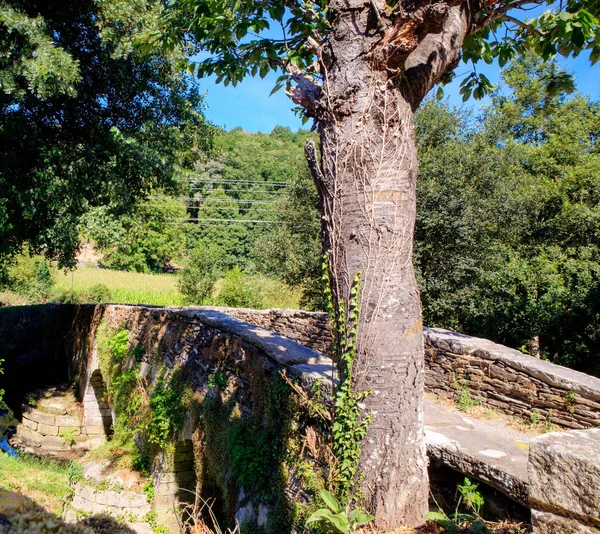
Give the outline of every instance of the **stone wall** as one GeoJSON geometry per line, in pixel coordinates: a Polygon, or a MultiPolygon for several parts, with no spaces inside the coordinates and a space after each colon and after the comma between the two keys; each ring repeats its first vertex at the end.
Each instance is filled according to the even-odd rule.
{"type": "Polygon", "coordinates": [[[600,426],[600,379],[538,359],[490,341],[435,328],[425,328],[426,387],[437,395],[458,399],[463,391],[468,391],[470,396],[483,404],[512,415],[548,421],[563,427],[578,429],[600,426]]]}
{"type": "Polygon", "coordinates": [[[301,344],[326,354],[330,352],[331,344],[331,333],[327,313],[285,309],[275,309],[259,310],[244,308],[203,307],[194,309],[207,310],[212,310],[227,314],[247,322],[279,333],[301,344]]]}
{"type": "MultiPolygon", "coordinates": [[[[290,378],[306,385],[331,373],[331,361],[319,353],[273,331],[243,321],[214,309],[174,309],[108,305],[97,305],[93,314],[83,305],[74,319],[92,323],[92,328],[79,328],[83,335],[74,341],[73,353],[81,353],[86,346],[89,353],[82,372],[88,382],[79,387],[84,393],[86,426],[106,425],[105,419],[114,406],[109,410],[91,401],[103,399],[102,391],[111,391],[111,376],[104,376],[99,336],[124,328],[128,330],[130,354],[122,364],[123,373],[135,366],[138,381],[148,384],[148,394],[161,381],[168,381],[177,370],[184,377],[189,404],[186,409],[186,423],[180,433],[173,437],[174,449],[153,455],[152,470],[155,487],[154,505],[164,524],[176,532],[176,525],[172,510],[198,493],[209,499],[216,498],[224,505],[223,513],[230,525],[235,520],[264,527],[273,515],[282,513],[270,500],[266,501],[251,487],[245,487],[223,458],[232,430],[269,433],[275,432],[272,447],[285,447],[286,439],[279,435],[292,423],[285,419],[288,415],[269,405],[292,393],[290,389],[274,391],[275,401],[270,392],[283,372],[290,378]],[[251,430],[243,430],[244,421],[248,421],[251,430]],[[88,404],[95,410],[93,415],[88,414],[88,404]],[[273,417],[282,419],[274,425],[273,417]],[[209,424],[206,419],[216,419],[209,424]]],[[[272,471],[272,488],[282,488],[284,467],[276,464],[263,467],[272,471]]],[[[257,455],[269,452],[260,450],[257,455]]]]}
{"type": "MultiPolygon", "coordinates": [[[[578,429],[600,426],[600,379],[526,355],[516,350],[482,339],[435,328],[424,328],[424,340],[426,351],[426,388],[438,395],[457,400],[465,387],[470,396],[483,404],[511,415],[550,422],[563,427],[578,429]]],[[[327,354],[331,346],[331,335],[328,325],[327,314],[292,310],[258,310],[218,308],[219,311],[278,332],[299,342],[327,354]]]]}

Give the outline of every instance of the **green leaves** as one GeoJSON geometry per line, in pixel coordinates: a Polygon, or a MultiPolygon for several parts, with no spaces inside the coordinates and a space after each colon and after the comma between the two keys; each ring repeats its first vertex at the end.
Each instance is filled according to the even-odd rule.
{"type": "Polygon", "coordinates": [[[332,531],[340,534],[353,533],[359,527],[371,522],[374,518],[374,516],[361,512],[359,509],[355,509],[349,514],[344,510],[339,502],[333,494],[326,490],[320,490],[319,496],[329,509],[323,508],[316,511],[310,516],[306,522],[308,524],[315,522],[320,522],[327,528],[332,531]]]}
{"type": "Polygon", "coordinates": [[[76,85],[80,78],[78,63],[67,51],[55,44],[49,30],[41,17],[32,18],[2,2],[0,6],[0,31],[3,37],[0,47],[0,55],[3,59],[0,71],[0,92],[9,95],[17,101],[22,100],[29,92],[44,100],[59,94],[74,97],[76,93],[76,85]]]}
{"type": "Polygon", "coordinates": [[[461,96],[464,103],[472,96],[476,99],[480,100],[492,92],[494,87],[486,76],[482,74],[472,73],[461,82],[460,91],[461,96]]]}

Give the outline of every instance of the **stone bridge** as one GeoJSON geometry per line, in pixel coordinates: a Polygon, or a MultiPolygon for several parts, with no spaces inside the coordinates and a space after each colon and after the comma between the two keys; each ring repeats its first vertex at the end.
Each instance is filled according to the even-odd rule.
{"type": "MultiPolygon", "coordinates": [[[[129,347],[140,347],[138,356],[129,355],[120,372],[126,373],[135,364],[148,384],[155,385],[178,368],[184,368],[192,397],[218,403],[220,408],[231,405],[226,415],[229,425],[241,432],[273,432],[265,393],[281,371],[304,392],[330,387],[332,361],[325,356],[331,343],[326,314],[286,310],[258,310],[214,308],[159,308],[111,305],[49,306],[0,309],[0,358],[5,358],[7,401],[17,407],[24,395],[36,388],[67,382],[77,383],[76,393],[83,406],[82,435],[100,437],[110,433],[117,414],[108,394],[114,376],[102,361],[101,333],[127,327],[129,347]],[[238,423],[253,420],[251,430],[238,423]],[[216,377],[223,377],[223,384],[215,388],[216,377]]],[[[426,433],[431,461],[475,478],[504,493],[516,502],[531,507],[536,533],[600,533],[600,430],[586,430],[600,425],[600,380],[535,358],[495,343],[443,330],[425,328],[427,400],[425,408],[426,433]],[[477,402],[513,416],[545,420],[569,431],[535,438],[506,427],[470,418],[435,401],[440,398],[457,399],[466,391],[477,402]]],[[[212,465],[220,451],[211,451],[211,435],[198,436],[198,412],[207,426],[220,424],[202,406],[185,411],[185,423],[177,434],[170,458],[161,451],[154,456],[152,467],[155,489],[155,507],[165,513],[195,487],[203,486],[209,495],[218,494],[225,504],[222,513],[278,532],[275,517],[282,515],[282,505],[251,490],[248,480],[236,479],[232,471],[212,465]]],[[[291,473],[284,485],[288,500],[305,500],[304,490],[290,465],[291,473]]],[[[304,434],[312,428],[310,417],[304,415],[294,420],[304,434]]],[[[21,430],[31,437],[37,431],[29,426],[21,430]]],[[[59,419],[54,418],[55,433],[60,434],[59,419]]],[[[240,461],[234,454],[229,460],[240,461]]]]}

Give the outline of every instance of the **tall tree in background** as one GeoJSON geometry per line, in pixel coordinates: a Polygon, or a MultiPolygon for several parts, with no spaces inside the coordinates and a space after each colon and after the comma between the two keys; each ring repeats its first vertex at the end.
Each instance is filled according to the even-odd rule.
{"type": "Polygon", "coordinates": [[[79,243],[79,218],[91,205],[109,205],[116,214],[127,212],[151,187],[173,187],[180,167],[190,167],[209,146],[211,129],[202,114],[202,98],[197,86],[175,69],[170,57],[159,53],[141,53],[133,49],[133,41],[142,28],[156,20],[157,3],[145,0],[59,1],[12,0],[0,2],[0,229],[0,267],[26,244],[33,250],[71,266],[79,243]]]}
{"type": "MultiPolygon", "coordinates": [[[[308,161],[322,199],[324,247],[328,257],[335,308],[348,307],[353,283],[358,272],[362,273],[355,388],[374,390],[364,403],[374,417],[361,449],[362,491],[367,507],[375,513],[377,527],[423,523],[427,507],[428,491],[423,421],[423,353],[421,307],[412,262],[413,233],[416,207],[417,154],[412,114],[430,90],[456,67],[463,49],[463,60],[505,61],[527,48],[547,58],[559,53],[569,56],[590,47],[593,61],[600,56],[597,1],[568,0],[532,21],[521,22],[514,10],[546,3],[523,0],[407,0],[387,3],[383,0],[248,1],[244,0],[174,0],[165,3],[166,41],[175,47],[188,42],[211,55],[198,66],[198,74],[216,74],[219,81],[236,83],[248,75],[264,75],[273,68],[282,70],[281,86],[286,83],[289,95],[315,123],[320,137],[320,156],[310,142],[306,145],[308,161]],[[273,25],[283,29],[279,39],[263,38],[259,33],[273,25]]],[[[463,95],[481,97],[489,87],[487,79],[474,73],[463,82],[463,95]]]]}

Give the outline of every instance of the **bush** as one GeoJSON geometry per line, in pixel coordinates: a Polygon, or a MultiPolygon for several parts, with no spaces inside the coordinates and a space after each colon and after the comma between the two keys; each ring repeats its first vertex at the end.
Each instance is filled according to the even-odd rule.
{"type": "Polygon", "coordinates": [[[222,263],[222,254],[218,248],[214,245],[208,246],[202,244],[194,248],[190,254],[186,266],[179,272],[178,286],[179,290],[183,296],[186,304],[207,304],[212,294],[216,282],[218,278],[222,263]]]}
{"type": "Polygon", "coordinates": [[[245,275],[237,266],[227,272],[217,298],[218,304],[231,307],[243,307],[259,309],[263,307],[263,302],[260,293],[260,288],[254,283],[252,278],[245,275]]]}
{"type": "Polygon", "coordinates": [[[49,297],[51,289],[54,283],[53,273],[49,262],[41,256],[26,256],[24,255],[19,257],[9,271],[8,281],[7,285],[9,289],[26,296],[29,299],[35,301],[44,301],[49,297]]]}
{"type": "Polygon", "coordinates": [[[104,284],[96,284],[89,288],[86,294],[86,300],[93,303],[102,303],[109,302],[112,298],[112,293],[110,289],[104,284]]]}

